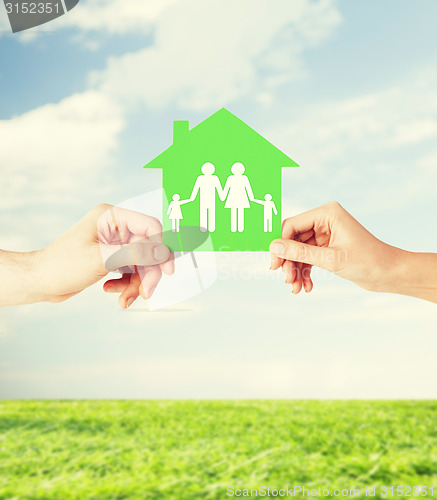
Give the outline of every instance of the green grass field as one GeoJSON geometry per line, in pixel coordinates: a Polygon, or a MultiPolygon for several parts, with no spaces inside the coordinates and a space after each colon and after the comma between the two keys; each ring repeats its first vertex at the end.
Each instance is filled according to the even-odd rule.
{"type": "Polygon", "coordinates": [[[0,499],[168,499],[227,498],[227,487],[250,488],[265,486],[280,488],[286,485],[302,485],[308,488],[361,488],[360,498],[365,498],[364,486],[433,485],[437,497],[437,402],[342,402],[304,401],[95,401],[36,401],[0,401],[0,499]]]}

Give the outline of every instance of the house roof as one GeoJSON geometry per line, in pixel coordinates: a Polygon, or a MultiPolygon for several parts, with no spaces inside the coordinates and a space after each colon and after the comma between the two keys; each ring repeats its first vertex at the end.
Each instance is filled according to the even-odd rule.
{"type": "Polygon", "coordinates": [[[235,136],[240,141],[255,148],[263,148],[264,151],[268,150],[269,160],[279,167],[295,167],[300,166],[284,153],[236,116],[224,108],[222,108],[185,133],[183,140],[179,139],[176,144],[173,144],[143,167],[146,168],[163,168],[168,160],[175,159],[175,155],[182,154],[187,147],[197,147],[209,140],[215,142],[222,141],[222,145],[227,143],[224,141],[235,140],[235,136]]]}

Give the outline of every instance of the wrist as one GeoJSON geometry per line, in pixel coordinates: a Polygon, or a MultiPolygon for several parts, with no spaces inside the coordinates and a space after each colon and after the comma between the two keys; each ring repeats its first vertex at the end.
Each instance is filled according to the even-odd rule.
{"type": "Polygon", "coordinates": [[[391,265],[384,285],[380,291],[416,297],[434,302],[437,302],[437,255],[429,253],[421,253],[411,252],[392,247],[390,258],[391,265]]]}
{"type": "Polygon", "coordinates": [[[402,294],[402,290],[408,286],[409,272],[409,252],[398,248],[387,245],[389,251],[386,252],[386,261],[381,279],[380,289],[375,291],[390,293],[402,294]]]}
{"type": "Polygon", "coordinates": [[[40,251],[26,252],[12,252],[0,251],[0,267],[2,276],[0,299],[0,306],[28,304],[46,300],[43,293],[41,293],[41,284],[38,275],[38,264],[40,251]]]}
{"type": "Polygon", "coordinates": [[[60,302],[66,299],[62,298],[63,291],[59,289],[58,284],[59,273],[55,271],[61,269],[63,264],[56,256],[56,252],[51,251],[52,247],[50,244],[49,246],[33,253],[32,264],[32,270],[30,274],[32,281],[32,302],[60,302]]]}
{"type": "Polygon", "coordinates": [[[48,301],[49,298],[44,289],[44,283],[43,274],[41,271],[41,263],[44,250],[39,250],[31,252],[25,254],[25,262],[23,262],[23,281],[25,284],[26,290],[25,303],[27,304],[48,301]]]}

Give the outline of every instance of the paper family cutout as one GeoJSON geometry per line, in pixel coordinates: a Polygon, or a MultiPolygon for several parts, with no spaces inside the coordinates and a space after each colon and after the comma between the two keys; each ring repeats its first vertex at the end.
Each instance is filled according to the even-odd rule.
{"type": "Polygon", "coordinates": [[[229,175],[223,189],[217,175],[214,174],[215,168],[211,162],[207,162],[201,167],[202,175],[198,176],[189,199],[181,200],[179,194],[174,194],[168,208],[167,215],[172,222],[172,232],[180,232],[180,222],[183,218],[181,206],[194,201],[199,193],[200,201],[200,231],[215,232],[216,206],[216,192],[221,202],[225,201],[224,209],[230,209],[230,232],[244,232],[244,210],[250,208],[250,202],[254,202],[264,206],[264,232],[272,232],[272,225],[273,213],[276,217],[278,213],[271,194],[266,194],[263,200],[255,199],[252,190],[249,178],[244,174],[245,168],[243,164],[238,162],[233,164],[231,168],[231,175],[229,175]]]}
{"type": "Polygon", "coordinates": [[[162,185],[164,194],[162,203],[164,242],[172,251],[267,251],[271,240],[281,236],[282,167],[298,167],[294,161],[233,114],[222,108],[190,130],[188,121],[173,121],[173,144],[144,167],[162,169],[162,185]],[[208,233],[208,245],[200,244],[197,235],[208,233]],[[261,197],[255,199],[254,193],[261,197]]]}

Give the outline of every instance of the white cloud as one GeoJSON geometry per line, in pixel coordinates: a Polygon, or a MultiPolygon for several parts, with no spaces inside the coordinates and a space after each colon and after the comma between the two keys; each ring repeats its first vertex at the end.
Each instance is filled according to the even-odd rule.
{"type": "Polygon", "coordinates": [[[430,199],[434,196],[437,183],[435,140],[437,133],[437,70],[428,68],[408,75],[393,86],[351,98],[318,102],[296,109],[291,122],[278,124],[269,133],[269,137],[303,167],[299,173],[286,173],[288,177],[299,175],[299,179],[311,189],[311,200],[319,199],[319,205],[328,201],[334,196],[340,199],[357,200],[361,208],[371,211],[399,208],[426,198],[430,199]],[[368,186],[364,197],[363,186],[368,186]],[[304,176],[311,175],[311,181],[304,176]]]}
{"type": "MultiPolygon", "coordinates": [[[[2,142],[0,161],[6,182],[0,187],[0,206],[11,209],[38,204],[42,198],[48,203],[73,202],[93,186],[94,199],[98,194],[99,178],[116,149],[118,136],[123,127],[126,105],[141,102],[150,108],[162,108],[170,104],[183,108],[202,109],[211,106],[218,107],[251,91],[268,103],[277,83],[298,77],[302,72],[300,57],[303,49],[324,40],[340,22],[340,16],[332,0],[296,0],[291,7],[287,0],[276,0],[268,6],[260,1],[243,0],[236,5],[232,0],[204,2],[197,0],[174,0],[138,2],[131,0],[84,2],[65,16],[53,22],[55,29],[74,25],[82,34],[96,31],[112,33],[154,32],[153,46],[109,60],[107,70],[93,75],[90,89],[7,120],[0,121],[0,135],[2,142]]],[[[34,37],[42,27],[29,30],[28,35],[34,37]]],[[[14,239],[15,246],[23,243],[23,238],[14,239]]]]}
{"type": "MultiPolygon", "coordinates": [[[[332,26],[337,25],[340,18],[338,10],[334,8],[335,0],[318,0],[314,3],[307,0],[296,0],[291,4],[283,0],[273,0],[267,4],[260,0],[242,0],[237,3],[228,0],[204,2],[200,0],[159,0],[144,0],[140,3],[136,0],[82,0],[79,7],[71,11],[67,17],[55,21],[62,27],[75,27],[84,32],[95,32],[113,34],[131,34],[135,32],[143,34],[168,18],[173,18],[170,27],[185,30],[190,26],[197,26],[199,20],[206,27],[216,20],[222,30],[222,36],[227,33],[227,27],[241,27],[251,19],[255,19],[256,28],[261,32],[269,26],[273,28],[272,20],[283,18],[283,23],[295,22],[293,29],[310,42],[316,42],[332,33],[332,26]]],[[[200,25],[200,32],[206,32],[200,25]]],[[[285,39],[291,34],[287,33],[285,39]]]]}
{"type": "MultiPolygon", "coordinates": [[[[118,33],[153,32],[153,43],[150,47],[109,60],[107,69],[92,76],[90,90],[0,122],[1,149],[0,162],[6,182],[0,188],[0,207],[17,208],[39,204],[41,199],[51,203],[72,202],[93,186],[94,199],[98,194],[99,177],[116,149],[118,136],[123,127],[126,105],[142,102],[149,108],[163,108],[172,103],[181,108],[202,109],[210,106],[219,107],[251,91],[266,103],[271,101],[272,91],[278,83],[295,78],[302,74],[301,55],[304,48],[318,43],[328,37],[341,20],[332,0],[296,0],[291,6],[287,0],[276,0],[267,6],[265,2],[244,0],[236,4],[230,0],[205,2],[198,0],[166,0],[161,2],[128,0],[97,1],[82,3],[66,15],[52,22],[54,28],[77,27],[79,33],[118,33]]],[[[33,38],[43,26],[25,33],[33,38]]],[[[22,238],[15,238],[14,247],[24,242],[22,238]]],[[[94,41],[85,38],[92,46],[94,41]]]]}
{"type": "Polygon", "coordinates": [[[0,151],[0,162],[4,181],[0,187],[0,207],[9,209],[44,202],[67,201],[99,185],[99,177],[110,161],[110,155],[117,145],[117,137],[124,125],[124,121],[121,108],[106,96],[93,90],[67,97],[56,104],[48,104],[19,116],[0,121],[0,136],[2,140],[0,151]]]}
{"type": "Polygon", "coordinates": [[[273,0],[267,5],[264,1],[242,0],[237,3],[231,0],[215,0],[208,2],[189,0],[182,2],[174,2],[170,9],[163,11],[153,26],[154,40],[152,46],[133,53],[110,59],[106,70],[94,73],[91,79],[93,85],[122,102],[135,103],[141,102],[150,108],[163,108],[172,103],[181,108],[201,110],[224,105],[250,92],[263,97],[263,101],[269,101],[269,96],[278,85],[301,77],[303,73],[301,55],[304,49],[325,40],[341,22],[340,14],[331,0],[321,0],[317,2],[306,0],[295,0],[292,4],[287,0],[273,0]]]}
{"type": "Polygon", "coordinates": [[[11,28],[3,2],[0,2],[0,33],[4,32],[7,33],[11,33],[11,28]]]}
{"type": "Polygon", "coordinates": [[[378,154],[388,150],[397,150],[406,146],[412,146],[433,138],[437,135],[437,97],[435,90],[437,83],[437,70],[427,70],[415,74],[391,88],[349,99],[327,102],[316,102],[313,106],[305,108],[305,115],[296,119],[288,126],[283,126],[274,132],[281,142],[286,142],[292,139],[293,143],[298,144],[305,156],[316,163],[370,152],[378,154]]]}
{"type": "Polygon", "coordinates": [[[79,6],[69,12],[67,16],[58,23],[68,27],[74,27],[86,32],[96,32],[112,34],[130,34],[134,32],[141,33],[147,33],[153,23],[163,16],[171,8],[181,0],[142,0],[140,3],[136,0],[89,0],[87,1],[81,1],[79,6]]]}
{"type": "Polygon", "coordinates": [[[437,163],[437,149],[435,149],[429,153],[425,154],[418,162],[418,166],[425,171],[427,171],[430,173],[436,169],[437,163]]]}

